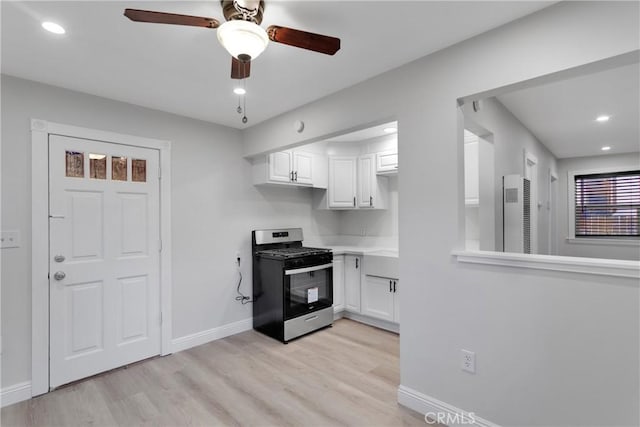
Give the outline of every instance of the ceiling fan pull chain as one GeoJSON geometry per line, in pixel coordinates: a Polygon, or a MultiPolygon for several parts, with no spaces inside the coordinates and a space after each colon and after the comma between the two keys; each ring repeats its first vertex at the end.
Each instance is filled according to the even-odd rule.
{"type": "MultiPolygon", "coordinates": [[[[243,87],[245,90],[245,95],[243,95],[243,107],[244,115],[242,118],[242,123],[245,124],[248,122],[248,119],[246,115],[246,78],[243,78],[243,87]]],[[[246,63],[243,63],[243,67],[246,67],[246,63]]]]}
{"type": "Polygon", "coordinates": [[[242,123],[245,124],[248,122],[248,119],[246,115],[246,95],[243,100],[244,117],[243,115],[242,119],[242,123]]]}

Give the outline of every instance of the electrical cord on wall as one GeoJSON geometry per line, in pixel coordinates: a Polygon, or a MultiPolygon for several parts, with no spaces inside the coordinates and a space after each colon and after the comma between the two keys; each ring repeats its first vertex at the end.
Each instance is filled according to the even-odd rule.
{"type": "Polygon", "coordinates": [[[240,301],[243,305],[253,302],[250,297],[245,295],[240,291],[240,287],[243,279],[242,274],[240,268],[240,259],[238,256],[237,260],[238,268],[239,279],[237,287],[237,291],[238,295],[235,299],[236,301],[240,301]]]}

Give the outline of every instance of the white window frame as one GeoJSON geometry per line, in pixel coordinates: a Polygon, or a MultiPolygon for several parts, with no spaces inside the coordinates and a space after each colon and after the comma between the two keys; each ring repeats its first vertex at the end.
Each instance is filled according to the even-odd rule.
{"type": "Polygon", "coordinates": [[[162,249],[160,253],[160,286],[162,319],[161,328],[161,355],[171,354],[172,320],[171,303],[172,299],[171,212],[171,141],[145,138],[49,122],[44,120],[31,119],[32,179],[32,236],[31,240],[32,262],[31,275],[32,297],[32,364],[31,395],[35,396],[49,392],[49,213],[48,209],[49,197],[49,179],[48,172],[49,164],[48,141],[51,134],[134,146],[160,150],[160,235],[162,243],[162,249]]]}
{"type": "Polygon", "coordinates": [[[638,167],[630,167],[615,167],[573,171],[568,171],[567,176],[568,230],[568,237],[565,239],[571,243],[581,243],[611,245],[626,245],[635,246],[639,244],[638,239],[620,238],[612,237],[598,238],[576,237],[575,232],[575,176],[609,173],[617,173],[638,170],[638,167]]]}

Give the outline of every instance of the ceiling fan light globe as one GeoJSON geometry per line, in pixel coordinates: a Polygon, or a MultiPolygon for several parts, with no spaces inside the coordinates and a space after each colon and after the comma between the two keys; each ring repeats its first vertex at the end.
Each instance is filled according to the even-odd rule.
{"type": "Polygon", "coordinates": [[[268,44],[269,40],[268,36],[265,30],[255,23],[239,20],[234,20],[223,23],[217,30],[217,36],[219,41],[226,50],[234,57],[240,60],[240,55],[248,55],[252,61],[255,59],[264,51],[268,44]]]}

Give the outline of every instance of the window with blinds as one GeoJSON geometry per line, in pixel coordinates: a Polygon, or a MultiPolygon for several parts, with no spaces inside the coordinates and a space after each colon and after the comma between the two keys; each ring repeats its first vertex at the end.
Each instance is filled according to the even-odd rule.
{"type": "Polygon", "coordinates": [[[575,175],[575,237],[640,237],[640,170],[614,173],[579,175],[575,175]]]}

